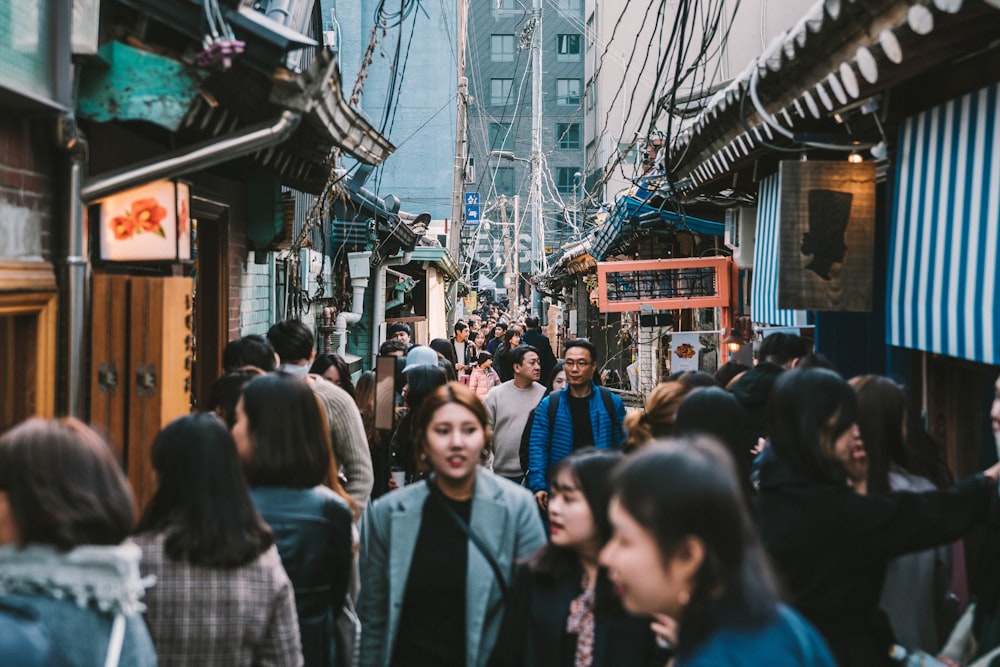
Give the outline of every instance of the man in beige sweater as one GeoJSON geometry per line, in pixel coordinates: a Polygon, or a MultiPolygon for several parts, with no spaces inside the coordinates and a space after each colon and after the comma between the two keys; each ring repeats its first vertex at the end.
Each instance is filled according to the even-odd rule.
{"type": "Polygon", "coordinates": [[[525,472],[521,467],[519,453],[522,434],[526,425],[529,415],[545,395],[545,387],[539,383],[541,368],[538,351],[530,345],[520,345],[509,352],[514,375],[513,379],[493,388],[484,401],[489,417],[494,436],[494,472],[518,484],[522,482],[525,472]]]}

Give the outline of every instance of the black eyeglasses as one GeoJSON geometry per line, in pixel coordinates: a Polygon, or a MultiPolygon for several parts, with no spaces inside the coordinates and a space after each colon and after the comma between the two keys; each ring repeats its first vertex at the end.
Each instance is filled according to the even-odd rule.
{"type": "Polygon", "coordinates": [[[589,361],[579,360],[571,360],[573,359],[564,361],[564,366],[568,368],[577,368],[575,367],[585,368],[594,362],[589,361]]]}

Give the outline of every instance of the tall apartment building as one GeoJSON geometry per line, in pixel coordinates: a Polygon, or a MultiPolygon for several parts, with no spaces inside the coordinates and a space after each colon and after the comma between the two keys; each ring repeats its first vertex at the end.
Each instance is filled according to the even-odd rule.
{"type": "MultiPolygon", "coordinates": [[[[656,69],[683,3],[671,2],[662,4],[663,18],[658,27],[650,3],[615,0],[585,0],[585,88],[586,92],[584,130],[586,184],[593,190],[602,180],[606,184],[594,195],[596,201],[611,201],[615,194],[632,185],[632,180],[641,174],[641,152],[634,148],[648,136],[650,115],[646,105],[652,97],[663,95],[672,78],[669,72],[656,87],[656,69]],[[624,155],[618,167],[612,167],[619,155],[624,155]]],[[[814,2],[809,0],[719,0],[697,4],[700,18],[711,7],[722,5],[720,25],[707,50],[709,56],[681,88],[677,99],[686,98],[686,106],[693,110],[742,71],[779,34],[800,19],[814,2]]],[[[693,56],[702,42],[702,26],[699,20],[688,37],[689,54],[693,56]]],[[[665,117],[661,117],[656,129],[666,131],[665,117]]],[[[672,135],[684,120],[675,116],[672,135]]]]}
{"type": "Polygon", "coordinates": [[[518,237],[520,272],[528,273],[532,215],[529,202],[532,174],[532,78],[536,75],[541,78],[542,110],[540,126],[543,228],[539,250],[550,255],[575,238],[573,226],[579,219],[579,203],[583,196],[584,0],[469,0],[467,68],[471,101],[468,110],[468,163],[466,191],[480,193],[482,218],[491,224],[466,229],[467,246],[476,250],[471,271],[502,284],[510,265],[514,236],[518,237]],[[531,44],[540,39],[542,68],[538,74],[532,71],[531,44]],[[513,197],[517,196],[519,229],[514,227],[513,197]]]}

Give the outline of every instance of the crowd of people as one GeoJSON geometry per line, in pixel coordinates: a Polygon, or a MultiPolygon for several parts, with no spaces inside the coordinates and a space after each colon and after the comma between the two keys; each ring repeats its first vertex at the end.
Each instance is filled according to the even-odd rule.
{"type": "MultiPolygon", "coordinates": [[[[986,665],[998,651],[998,583],[975,586],[964,617],[944,606],[961,582],[951,575],[957,544],[973,526],[995,520],[1000,462],[957,484],[897,383],[878,375],[844,379],[800,337],[777,332],[763,340],[755,366],[676,374],[652,390],[642,410],[627,411],[619,394],[600,384],[598,349],[586,339],[565,341],[558,359],[534,316],[515,321],[490,310],[454,325],[454,337],[414,346],[408,324],[392,323],[380,351],[392,373],[367,371],[354,384],[348,364],[337,355],[316,355],[312,333],[301,321],[287,321],[227,345],[224,366],[203,411],[169,423],[149,446],[157,490],[138,516],[127,479],[101,435],[77,419],[30,419],[0,436],[0,665],[246,665],[330,667],[709,666],[744,665],[864,667],[895,664],[904,649],[936,656],[942,665],[986,665]]],[[[991,418],[1000,434],[1000,378],[991,418]]],[[[1000,549],[987,539],[988,558],[1000,549]]]]}

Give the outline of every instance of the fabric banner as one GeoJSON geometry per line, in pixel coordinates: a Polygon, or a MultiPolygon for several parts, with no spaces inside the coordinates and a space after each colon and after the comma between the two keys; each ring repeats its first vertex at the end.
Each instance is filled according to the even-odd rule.
{"type": "Polygon", "coordinates": [[[810,161],[781,161],[780,166],[779,251],[778,304],[780,308],[830,311],[870,311],[872,302],[875,204],[875,166],[873,162],[851,163],[847,161],[810,161]]]}
{"type": "Polygon", "coordinates": [[[670,369],[671,373],[686,371],[699,371],[700,341],[700,333],[673,333],[671,337],[671,362],[670,369]]]}

